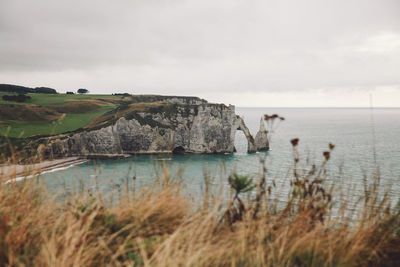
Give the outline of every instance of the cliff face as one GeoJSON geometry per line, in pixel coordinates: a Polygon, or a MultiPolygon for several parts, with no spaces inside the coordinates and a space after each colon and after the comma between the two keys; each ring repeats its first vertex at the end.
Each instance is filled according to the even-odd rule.
{"type": "Polygon", "coordinates": [[[44,151],[46,158],[66,156],[131,154],[138,153],[233,153],[235,132],[242,129],[248,139],[248,151],[253,152],[268,147],[266,132],[259,132],[256,136],[262,136],[260,143],[255,141],[241,118],[235,114],[235,106],[227,106],[220,104],[208,104],[204,103],[196,105],[184,105],[172,104],[143,111],[136,112],[127,116],[119,118],[114,124],[97,130],[89,130],[74,134],[65,139],[52,141],[44,151]]]}

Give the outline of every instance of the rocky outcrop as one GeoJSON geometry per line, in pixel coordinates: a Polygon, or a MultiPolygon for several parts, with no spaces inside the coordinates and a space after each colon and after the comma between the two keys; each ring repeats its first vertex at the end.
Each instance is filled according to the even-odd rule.
{"type": "Polygon", "coordinates": [[[198,105],[207,103],[207,101],[203,99],[201,99],[197,97],[180,97],[176,96],[174,97],[170,97],[164,100],[161,101],[166,102],[174,104],[183,104],[198,105]]]}
{"type": "Polygon", "coordinates": [[[234,106],[228,106],[221,104],[212,104],[205,103],[197,105],[166,104],[159,107],[134,113],[120,118],[112,125],[96,130],[88,130],[76,133],[62,140],[56,140],[51,142],[44,151],[46,158],[66,156],[82,156],[156,153],[233,153],[235,133],[239,129],[244,132],[248,141],[248,152],[255,152],[268,146],[265,142],[265,129],[257,134],[258,139],[254,140],[242,118],[236,115],[234,106]]]}
{"type": "Polygon", "coordinates": [[[262,118],[261,117],[260,124],[260,128],[256,135],[255,140],[255,149],[258,151],[262,151],[269,150],[269,143],[268,132],[265,127],[264,119],[262,118]]]}

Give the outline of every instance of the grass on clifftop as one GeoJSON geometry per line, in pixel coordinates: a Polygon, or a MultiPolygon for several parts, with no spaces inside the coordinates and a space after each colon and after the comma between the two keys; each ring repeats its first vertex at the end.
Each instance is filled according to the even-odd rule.
{"type": "MultiPolygon", "coordinates": [[[[114,99],[118,99],[122,98],[118,96],[108,95],[81,94],[68,95],[66,94],[45,94],[29,93],[25,95],[32,97],[31,99],[21,104],[32,104],[44,106],[58,105],[68,103],[75,100],[86,99],[84,100],[97,99],[106,99],[110,100],[114,99]]],[[[13,95],[13,93],[5,92],[0,92],[0,104],[9,104],[13,102],[5,101],[2,98],[3,95],[13,95]]]]}
{"type": "Polygon", "coordinates": [[[4,126],[0,127],[0,135],[6,135],[10,137],[16,137],[23,138],[32,136],[37,135],[44,135],[57,134],[70,131],[73,131],[86,126],[95,118],[101,115],[114,109],[114,106],[102,106],[94,111],[85,113],[75,114],[67,114],[57,120],[51,121],[20,121],[14,122],[9,126],[4,126]]]}
{"type": "MultiPolygon", "coordinates": [[[[1,96],[13,94],[11,93],[0,92],[0,135],[7,135],[13,138],[21,138],[30,137],[36,135],[49,135],[72,131],[85,127],[90,128],[95,128],[107,126],[115,122],[115,120],[121,117],[125,117],[143,119],[136,113],[144,111],[154,112],[158,111],[169,112],[174,111],[175,105],[170,103],[161,102],[175,96],[143,95],[133,95],[129,96],[113,95],[88,95],[46,94],[27,93],[32,98],[23,103],[19,103],[8,101],[4,101],[1,96]],[[107,113],[114,109],[114,113],[107,113]]],[[[202,100],[194,97],[177,97],[188,101],[200,101],[202,100]]],[[[148,118],[151,124],[157,123],[148,118]]]]}
{"type": "Polygon", "coordinates": [[[2,100],[1,96],[8,93],[0,93],[0,134],[16,138],[23,138],[38,135],[49,135],[72,131],[85,127],[95,118],[114,109],[118,104],[122,97],[109,95],[77,95],[55,94],[38,94],[30,93],[31,99],[23,103],[18,103],[2,100]]]}

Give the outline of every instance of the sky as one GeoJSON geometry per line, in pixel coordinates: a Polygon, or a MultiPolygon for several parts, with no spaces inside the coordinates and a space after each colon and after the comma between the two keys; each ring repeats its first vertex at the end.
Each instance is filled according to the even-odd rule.
{"type": "Polygon", "coordinates": [[[188,95],[201,97],[213,102],[242,106],[291,107],[364,107],[370,105],[384,107],[400,107],[400,0],[250,0],[97,0],[0,0],[0,83],[18,84],[31,87],[44,86],[55,88],[60,92],[75,91],[79,88],[86,88],[92,93],[106,94],[120,92],[139,94],[188,95]]]}

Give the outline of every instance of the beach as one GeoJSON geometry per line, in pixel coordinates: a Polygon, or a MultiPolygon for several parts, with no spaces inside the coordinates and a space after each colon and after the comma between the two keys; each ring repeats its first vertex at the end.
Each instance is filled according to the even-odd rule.
{"type": "Polygon", "coordinates": [[[26,178],[32,178],[40,174],[66,168],[86,162],[88,160],[80,157],[67,157],[60,159],[48,160],[37,163],[25,164],[8,164],[0,165],[0,173],[1,177],[6,177],[6,183],[13,181],[19,181],[26,178]]]}

